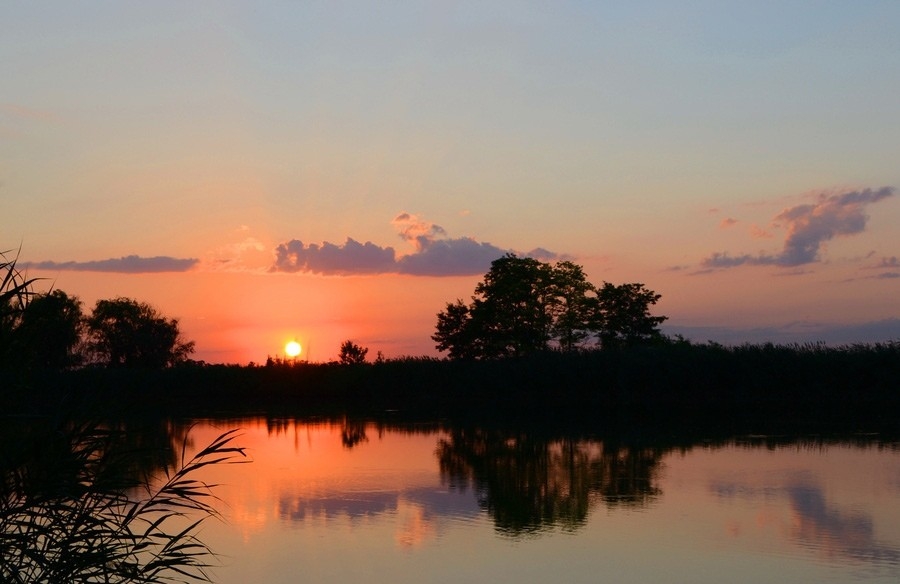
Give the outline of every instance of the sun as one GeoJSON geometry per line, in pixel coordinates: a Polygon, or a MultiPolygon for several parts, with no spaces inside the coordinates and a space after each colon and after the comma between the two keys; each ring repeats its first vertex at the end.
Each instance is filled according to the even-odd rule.
{"type": "Polygon", "coordinates": [[[302,347],[298,342],[294,341],[289,341],[285,346],[285,352],[287,356],[292,358],[297,357],[301,353],[302,347]]]}

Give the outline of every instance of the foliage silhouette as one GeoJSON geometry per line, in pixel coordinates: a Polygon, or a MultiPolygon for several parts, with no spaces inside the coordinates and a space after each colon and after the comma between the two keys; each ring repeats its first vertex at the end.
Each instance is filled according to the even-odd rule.
{"type": "Polygon", "coordinates": [[[508,254],[493,262],[483,281],[476,286],[472,302],[467,305],[460,299],[446,305],[445,310],[439,313],[435,333],[432,337],[438,350],[447,351],[451,359],[469,358],[482,359],[523,356],[556,347],[564,351],[572,351],[583,347],[590,339],[597,338],[603,348],[626,344],[634,344],[662,338],[658,327],[667,317],[650,315],[649,307],[661,297],[638,283],[616,286],[606,283],[598,289],[588,282],[582,267],[572,262],[562,261],[552,265],[530,258],[522,258],[508,254]]]}
{"type": "Polygon", "coordinates": [[[177,367],[158,370],[82,369],[36,379],[21,399],[36,400],[55,391],[73,395],[95,395],[114,408],[150,409],[168,415],[199,416],[302,409],[309,412],[357,414],[391,411],[472,421],[479,418],[532,419],[550,422],[579,420],[676,428],[785,423],[794,428],[822,423],[871,428],[900,426],[900,342],[834,347],[819,345],[747,345],[735,347],[679,341],[664,341],[597,351],[542,351],[520,358],[492,359],[442,359],[423,357],[394,358],[362,367],[347,367],[336,362],[267,366],[211,365],[188,362],[177,367]]]}
{"type": "Polygon", "coordinates": [[[58,289],[47,293],[34,295],[22,313],[20,321],[14,333],[13,346],[15,351],[28,367],[60,370],[79,365],[81,358],[84,323],[80,300],[58,289]]]}
{"type": "Polygon", "coordinates": [[[339,353],[339,362],[345,365],[365,363],[367,354],[369,349],[356,344],[350,340],[346,340],[341,345],[339,353]]]}
{"type": "Polygon", "coordinates": [[[232,445],[237,431],[225,432],[187,461],[182,448],[182,464],[171,473],[166,466],[166,479],[159,487],[153,476],[136,474],[135,459],[147,456],[147,451],[123,448],[129,434],[101,425],[88,423],[58,425],[53,432],[35,435],[33,423],[25,432],[29,442],[3,443],[0,492],[0,580],[7,582],[72,582],[147,583],[181,581],[209,581],[210,551],[197,537],[198,528],[205,519],[218,514],[210,502],[212,486],[193,478],[197,471],[209,465],[236,462],[244,455],[243,449],[232,445]]]}
{"type": "Polygon", "coordinates": [[[177,319],[167,319],[161,315],[150,305],[128,298],[117,298],[110,300],[98,300],[87,322],[90,348],[94,362],[111,367],[142,368],[160,368],[184,362],[194,349],[194,343],[182,341],[177,319]]]}
{"type": "Polygon", "coordinates": [[[608,348],[639,344],[655,340],[662,340],[658,326],[668,318],[666,316],[651,316],[649,308],[660,299],[661,295],[647,289],[640,283],[634,283],[615,285],[606,282],[596,290],[598,309],[594,315],[595,327],[598,332],[601,347],[608,348]]]}

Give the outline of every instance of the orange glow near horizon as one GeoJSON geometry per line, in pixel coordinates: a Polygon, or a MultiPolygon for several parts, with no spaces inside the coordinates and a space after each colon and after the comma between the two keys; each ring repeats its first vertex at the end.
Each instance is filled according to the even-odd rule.
{"type": "Polygon", "coordinates": [[[148,302],[168,317],[178,319],[183,338],[196,342],[192,358],[212,363],[264,363],[268,356],[285,355],[286,341],[293,340],[300,343],[303,361],[324,362],[336,359],[342,342],[349,339],[370,349],[370,356],[380,351],[386,356],[435,354],[430,337],[435,315],[447,298],[464,297],[474,286],[474,278],[435,279],[415,279],[407,276],[329,277],[301,274],[267,274],[193,271],[184,273],[122,274],[72,271],[52,272],[34,270],[28,277],[37,276],[83,301],[85,312],[89,313],[97,299],[124,296],[148,302]]]}
{"type": "MultiPolygon", "coordinates": [[[[263,364],[269,356],[288,356],[285,343],[291,339],[301,345],[302,360],[312,363],[336,360],[341,344],[348,339],[368,349],[370,357],[380,352],[387,358],[406,356],[440,356],[432,340],[437,313],[451,300],[470,296],[481,276],[430,278],[396,275],[346,276],[347,277],[197,270],[186,272],[127,274],[95,272],[30,270],[27,276],[43,278],[37,288],[40,292],[52,286],[77,297],[84,303],[83,310],[88,314],[98,299],[125,296],[149,303],[168,317],[178,319],[183,338],[196,344],[192,358],[210,363],[263,364]]],[[[742,328],[777,327],[782,323],[802,322],[831,324],[876,321],[896,312],[894,296],[883,295],[864,303],[854,301],[873,280],[849,282],[841,286],[825,286],[827,276],[806,279],[782,277],[772,281],[752,276],[757,270],[728,272],[716,275],[713,286],[710,274],[686,278],[676,272],[659,273],[646,285],[663,296],[653,312],[670,317],[665,325],[742,328]],[[850,288],[860,289],[858,296],[851,293],[850,288]]],[[[586,263],[585,269],[593,281],[642,281],[638,268],[628,272],[586,263]]]]}

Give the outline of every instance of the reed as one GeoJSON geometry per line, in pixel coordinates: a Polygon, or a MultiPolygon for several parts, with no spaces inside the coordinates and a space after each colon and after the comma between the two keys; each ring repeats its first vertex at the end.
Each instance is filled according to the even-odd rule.
{"type": "Polygon", "coordinates": [[[244,449],[233,445],[237,430],[227,431],[185,462],[186,438],[182,445],[182,464],[167,472],[161,485],[150,475],[138,477],[126,470],[141,453],[121,448],[122,432],[94,424],[83,424],[30,435],[13,446],[4,440],[0,502],[0,581],[14,583],[53,582],[92,583],[143,583],[211,581],[209,571],[214,554],[198,537],[198,528],[208,518],[217,516],[213,486],[196,477],[203,467],[243,461],[244,449]]]}
{"type": "Polygon", "coordinates": [[[24,309],[28,300],[34,293],[31,287],[37,278],[27,278],[25,274],[17,268],[18,256],[19,258],[20,248],[12,258],[7,255],[12,253],[12,249],[0,252],[0,273],[2,277],[0,281],[0,306],[20,310],[24,309]]]}

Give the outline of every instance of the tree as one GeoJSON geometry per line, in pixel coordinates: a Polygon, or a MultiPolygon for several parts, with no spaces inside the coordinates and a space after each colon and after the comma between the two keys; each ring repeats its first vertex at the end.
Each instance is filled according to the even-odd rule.
{"type": "Polygon", "coordinates": [[[446,310],[438,314],[436,332],[432,337],[440,351],[448,351],[451,358],[492,358],[521,355],[547,348],[554,342],[564,349],[573,349],[588,336],[587,327],[592,287],[587,281],[581,267],[571,262],[559,262],[555,266],[530,258],[520,258],[511,253],[493,261],[483,280],[477,285],[471,304],[467,305],[461,300],[447,304],[446,310]]]}
{"type": "Polygon", "coordinates": [[[349,365],[350,364],[360,364],[365,362],[368,349],[354,343],[350,339],[341,344],[339,355],[339,360],[341,364],[349,365]]]}
{"type": "Polygon", "coordinates": [[[166,319],[151,306],[132,299],[119,297],[111,300],[99,300],[87,322],[92,350],[96,361],[109,367],[148,368],[160,368],[173,365],[185,360],[194,349],[194,343],[182,341],[177,319],[166,319]]]}
{"type": "Polygon", "coordinates": [[[519,258],[512,254],[508,254],[492,262],[490,270],[476,287],[473,305],[469,310],[473,327],[483,357],[498,357],[523,354],[545,348],[551,337],[553,322],[552,307],[555,300],[553,294],[554,272],[550,265],[531,258],[519,258]]]}
{"type": "Polygon", "coordinates": [[[643,288],[643,284],[605,285],[598,290],[589,282],[581,266],[569,261],[562,261],[553,265],[530,258],[521,258],[509,253],[492,263],[482,282],[477,285],[470,305],[459,299],[437,315],[436,333],[432,336],[438,350],[448,352],[451,359],[468,358],[482,359],[522,355],[555,347],[565,351],[579,349],[594,339],[600,339],[604,348],[627,342],[638,342],[659,336],[657,327],[666,317],[654,317],[649,314],[649,305],[654,304],[661,296],[643,288]]]}
{"type": "Polygon", "coordinates": [[[595,315],[596,320],[595,327],[598,331],[601,347],[606,348],[631,345],[662,338],[658,326],[668,318],[664,316],[651,316],[649,307],[656,304],[661,295],[647,289],[640,283],[623,284],[618,286],[605,282],[597,291],[598,309],[595,315]]]}
{"type": "Polygon", "coordinates": [[[84,320],[81,301],[77,297],[71,296],[60,290],[54,290],[49,293],[34,295],[23,310],[19,324],[14,333],[14,347],[28,366],[50,369],[62,369],[78,365],[80,360],[79,347],[84,326],[84,320]]]}
{"type": "Polygon", "coordinates": [[[436,348],[440,351],[448,351],[450,359],[473,358],[481,355],[481,349],[479,339],[475,332],[475,327],[472,323],[471,309],[459,299],[454,303],[448,303],[445,311],[439,313],[436,328],[436,332],[431,338],[437,342],[436,348]]]}
{"type": "Polygon", "coordinates": [[[557,339],[561,350],[572,350],[581,346],[592,334],[591,318],[596,309],[597,305],[594,287],[588,282],[582,267],[570,261],[557,262],[553,270],[553,295],[554,301],[551,306],[553,319],[552,336],[557,339]]]}

